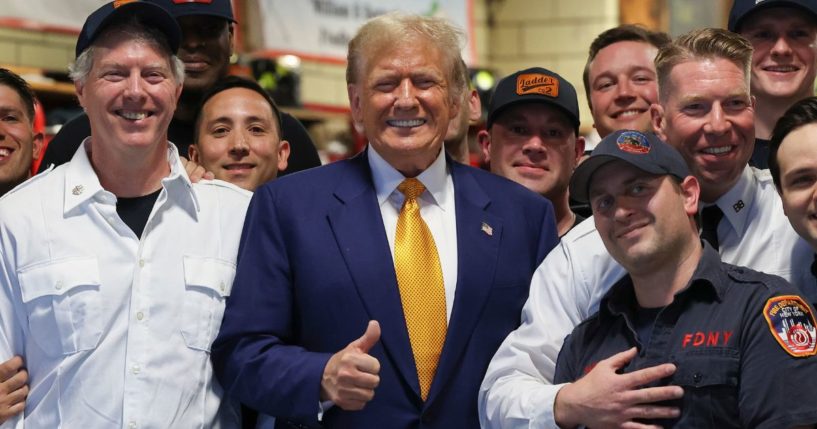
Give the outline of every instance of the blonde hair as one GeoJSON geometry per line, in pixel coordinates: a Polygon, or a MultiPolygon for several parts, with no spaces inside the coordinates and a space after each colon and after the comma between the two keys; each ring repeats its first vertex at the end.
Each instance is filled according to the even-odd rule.
{"type": "Polygon", "coordinates": [[[413,41],[418,38],[427,40],[441,52],[449,84],[449,93],[452,99],[459,100],[466,85],[460,52],[464,43],[464,32],[445,19],[398,12],[392,12],[371,19],[364,24],[349,43],[348,47],[346,77],[347,84],[357,83],[364,68],[366,59],[373,58],[375,53],[388,47],[413,41]]]}
{"type": "Polygon", "coordinates": [[[723,29],[713,28],[704,28],[691,31],[679,37],[664,47],[660,48],[655,60],[659,89],[659,97],[662,102],[668,98],[668,88],[669,76],[673,68],[680,63],[696,60],[709,59],[725,59],[733,63],[743,71],[748,89],[751,73],[751,63],[753,48],[750,42],[738,34],[723,29]]]}

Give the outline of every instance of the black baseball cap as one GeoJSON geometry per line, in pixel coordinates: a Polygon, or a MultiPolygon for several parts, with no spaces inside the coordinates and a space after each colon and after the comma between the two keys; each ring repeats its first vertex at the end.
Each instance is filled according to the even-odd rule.
{"type": "Polygon", "coordinates": [[[674,148],[666,143],[653,133],[643,133],[639,131],[627,130],[619,130],[605,137],[593,150],[591,156],[578,166],[571,177],[570,188],[570,196],[578,202],[589,203],[589,187],[593,175],[599,168],[608,163],[617,160],[622,160],[647,173],[659,175],[672,175],[682,180],[690,174],[689,168],[680,153],[674,148]]]}
{"type": "Polygon", "coordinates": [[[175,19],[162,7],[150,2],[141,0],[115,0],[104,5],[89,15],[84,24],[77,40],[75,51],[77,57],[92,44],[96,37],[111,24],[125,18],[138,15],[146,25],[154,27],[165,35],[173,53],[177,52],[181,39],[181,30],[175,19]]]}
{"type": "Polygon", "coordinates": [[[232,22],[236,22],[234,16],[230,0],[146,0],[164,7],[174,18],[193,15],[199,15],[212,16],[222,18],[232,22]]]}
{"type": "Polygon", "coordinates": [[[730,12],[728,24],[728,29],[733,32],[738,32],[741,24],[745,17],[754,12],[770,7],[792,7],[808,13],[813,20],[817,21],[817,0],[735,0],[730,12]]]}
{"type": "Polygon", "coordinates": [[[487,125],[489,129],[501,112],[511,106],[523,103],[542,103],[554,106],[564,112],[572,123],[577,134],[580,122],[578,102],[576,91],[572,84],[556,73],[540,67],[534,67],[516,72],[500,80],[497,85],[491,99],[487,120],[487,125]]]}

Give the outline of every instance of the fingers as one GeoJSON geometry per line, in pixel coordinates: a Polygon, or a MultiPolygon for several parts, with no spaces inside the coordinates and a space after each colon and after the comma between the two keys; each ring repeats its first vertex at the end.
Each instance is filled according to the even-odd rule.
{"type": "Polygon", "coordinates": [[[11,377],[4,382],[0,383],[0,395],[9,393],[17,390],[25,386],[27,382],[27,373],[25,370],[21,370],[11,377]]]}
{"type": "Polygon", "coordinates": [[[680,414],[680,410],[676,407],[663,406],[645,405],[635,406],[627,410],[626,414],[629,419],[647,420],[658,419],[670,419],[677,418],[680,414]]]}
{"type": "Polygon", "coordinates": [[[368,324],[366,331],[363,335],[352,343],[358,350],[364,353],[368,353],[369,351],[379,340],[381,332],[379,322],[372,320],[368,324]]]}
{"type": "Polygon", "coordinates": [[[14,357],[0,364],[0,382],[3,382],[18,373],[18,372],[23,366],[23,359],[19,356],[14,356],[14,357]]]}
{"type": "Polygon", "coordinates": [[[24,402],[29,392],[29,389],[27,385],[24,385],[19,388],[6,395],[2,402],[11,406],[17,405],[24,402]]]}
{"type": "Polygon", "coordinates": [[[367,352],[379,341],[381,332],[378,321],[369,321],[366,330],[361,337],[353,341],[345,348],[332,356],[325,367],[321,383],[321,400],[330,400],[344,410],[361,410],[374,396],[374,391],[379,384],[380,362],[367,352]]]}
{"type": "Polygon", "coordinates": [[[618,353],[602,361],[598,364],[605,364],[610,366],[615,369],[619,369],[627,365],[637,354],[637,347],[633,347],[629,349],[618,353]]]}
{"type": "Polygon", "coordinates": [[[634,388],[640,386],[644,386],[672,375],[676,370],[676,366],[673,364],[663,364],[646,368],[623,375],[623,380],[628,387],[634,388]]]}

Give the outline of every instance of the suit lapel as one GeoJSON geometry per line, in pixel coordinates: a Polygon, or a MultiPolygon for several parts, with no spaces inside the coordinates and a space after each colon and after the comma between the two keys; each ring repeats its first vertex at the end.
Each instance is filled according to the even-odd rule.
{"type": "Polygon", "coordinates": [[[367,159],[365,151],[350,161],[352,166],[336,188],[335,195],[341,203],[329,212],[328,217],[335,238],[351,275],[356,289],[371,319],[379,321],[381,328],[381,342],[389,358],[408,384],[418,392],[419,386],[406,327],[392,259],[367,159]]]}
{"type": "Polygon", "coordinates": [[[453,308],[442,353],[427,403],[431,403],[459,365],[463,354],[489,295],[493,281],[502,229],[501,219],[487,212],[490,199],[481,188],[466,167],[449,161],[453,177],[455,193],[457,232],[457,248],[458,256],[457,283],[453,308]]]}

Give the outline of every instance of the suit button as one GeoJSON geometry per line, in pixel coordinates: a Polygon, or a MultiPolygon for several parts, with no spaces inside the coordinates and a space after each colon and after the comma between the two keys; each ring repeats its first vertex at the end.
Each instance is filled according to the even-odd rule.
{"type": "Polygon", "coordinates": [[[693,380],[696,384],[701,382],[701,381],[703,377],[701,373],[696,372],[696,373],[693,374],[693,380]]]}

